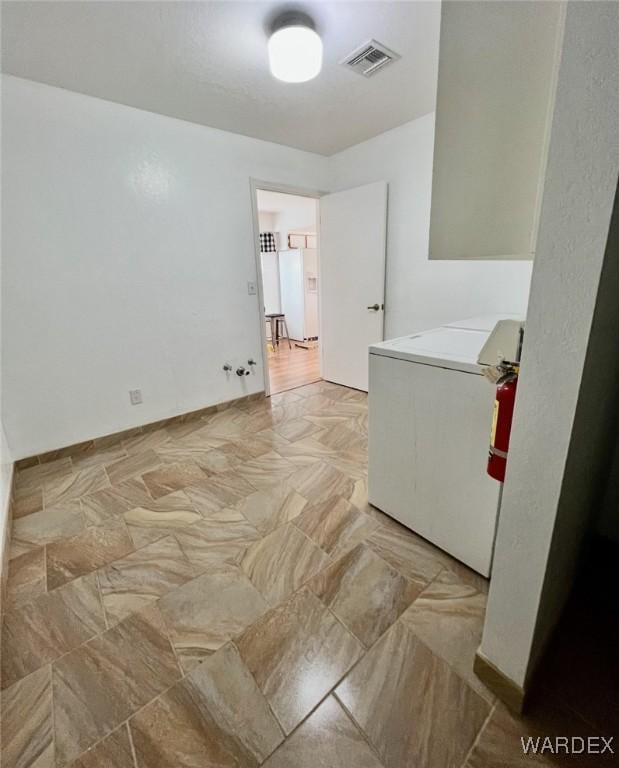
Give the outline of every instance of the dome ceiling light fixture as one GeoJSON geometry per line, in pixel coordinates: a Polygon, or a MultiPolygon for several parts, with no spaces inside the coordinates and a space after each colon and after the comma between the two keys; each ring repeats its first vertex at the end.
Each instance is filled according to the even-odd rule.
{"type": "Polygon", "coordinates": [[[271,32],[268,42],[268,51],[270,70],[274,77],[284,82],[291,83],[300,83],[309,81],[318,75],[322,67],[322,56],[323,50],[322,41],[315,29],[312,19],[300,12],[286,12],[277,17],[271,27],[271,32]]]}

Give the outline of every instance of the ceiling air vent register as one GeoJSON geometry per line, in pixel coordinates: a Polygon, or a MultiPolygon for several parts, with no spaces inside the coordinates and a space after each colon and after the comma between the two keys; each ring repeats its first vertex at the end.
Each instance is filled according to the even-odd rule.
{"type": "Polygon", "coordinates": [[[346,57],[341,63],[364,77],[371,77],[387,65],[400,58],[399,54],[396,53],[382,44],[375,40],[370,40],[358,48],[346,57]]]}

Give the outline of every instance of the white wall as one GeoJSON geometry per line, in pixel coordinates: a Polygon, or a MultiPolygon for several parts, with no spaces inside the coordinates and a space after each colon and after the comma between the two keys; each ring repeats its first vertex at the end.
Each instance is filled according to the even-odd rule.
{"type": "Polygon", "coordinates": [[[258,210],[258,219],[260,232],[271,232],[275,234],[276,247],[277,249],[281,248],[279,235],[276,230],[276,214],[272,212],[258,210]]]}
{"type": "Polygon", "coordinates": [[[288,249],[288,235],[291,233],[315,233],[317,228],[316,225],[316,209],[317,205],[315,199],[305,197],[287,196],[290,199],[284,203],[282,209],[278,211],[274,214],[275,222],[275,229],[279,233],[280,243],[280,249],[288,249]]]}
{"type": "Polygon", "coordinates": [[[430,114],[334,155],[331,159],[331,189],[339,190],[383,179],[389,183],[385,338],[395,337],[473,315],[500,312],[525,314],[531,270],[531,262],[501,261],[455,261],[429,260],[429,231],[434,131],[434,114],[430,114]]]}
{"type": "MultiPolygon", "coordinates": [[[[262,389],[263,375],[259,367],[251,379],[226,378],[220,368],[226,360],[236,365],[260,356],[257,297],[247,295],[247,281],[256,277],[248,177],[310,189],[341,189],[384,178],[389,184],[386,334],[389,338],[483,312],[525,312],[531,264],[522,262],[428,261],[428,240],[434,116],[429,115],[328,158],[168,118],[5,75],[3,79],[3,204],[5,425],[15,459],[187,411],[262,389]],[[143,388],[144,404],[129,406],[128,389],[143,388]]],[[[312,222],[297,221],[294,227],[308,229],[312,222]]]]}
{"type": "Polygon", "coordinates": [[[263,373],[259,366],[252,378],[226,378],[221,365],[261,359],[257,298],[247,294],[247,281],[256,279],[249,177],[315,189],[326,187],[328,160],[324,157],[188,123],[12,77],[3,77],[3,319],[4,421],[14,457],[18,458],[191,410],[263,389],[263,373]],[[130,407],[128,389],[143,388],[144,404],[130,407]]]}
{"type": "Polygon", "coordinates": [[[271,229],[278,234],[279,249],[288,249],[288,234],[292,232],[315,233],[317,224],[316,199],[297,195],[286,194],[267,190],[257,190],[257,202],[260,220],[269,224],[271,229]]]}
{"type": "Polygon", "coordinates": [[[619,3],[568,3],[564,39],[531,292],[518,393],[481,652],[491,662],[515,683],[525,687],[562,609],[572,583],[581,544],[597,509],[601,487],[599,470],[609,459],[609,440],[617,437],[612,432],[619,367],[616,344],[617,314],[616,254],[609,253],[609,274],[604,259],[619,166],[619,3]],[[614,284],[600,278],[615,275],[614,284]]]}
{"type": "Polygon", "coordinates": [[[274,231],[275,227],[275,217],[274,213],[265,211],[258,210],[259,224],[260,232],[274,231]]]}

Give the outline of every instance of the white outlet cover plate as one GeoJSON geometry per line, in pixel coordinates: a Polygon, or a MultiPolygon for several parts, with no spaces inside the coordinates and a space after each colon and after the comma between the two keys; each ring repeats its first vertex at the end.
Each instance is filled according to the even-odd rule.
{"type": "Polygon", "coordinates": [[[256,295],[257,293],[257,286],[256,282],[252,281],[248,281],[247,286],[248,291],[248,295],[256,295]]]}
{"type": "Polygon", "coordinates": [[[129,390],[130,401],[132,405],[140,404],[143,402],[142,393],[140,389],[129,390]]]}

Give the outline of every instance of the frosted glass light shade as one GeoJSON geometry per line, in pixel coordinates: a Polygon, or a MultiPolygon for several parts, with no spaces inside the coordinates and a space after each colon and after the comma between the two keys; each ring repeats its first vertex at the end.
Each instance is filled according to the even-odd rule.
{"type": "Polygon", "coordinates": [[[271,74],[278,79],[290,83],[301,83],[312,79],[318,75],[322,66],[322,42],[318,34],[312,28],[297,25],[280,28],[271,35],[268,42],[268,51],[271,74]]]}

